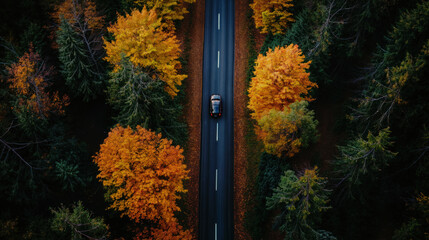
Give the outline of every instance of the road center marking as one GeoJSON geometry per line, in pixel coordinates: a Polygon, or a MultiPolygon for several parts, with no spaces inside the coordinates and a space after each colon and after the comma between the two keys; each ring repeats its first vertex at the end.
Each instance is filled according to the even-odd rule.
{"type": "Polygon", "coordinates": [[[220,30],[220,13],[218,13],[218,30],[220,30]]]}
{"type": "Polygon", "coordinates": [[[217,68],[219,68],[220,60],[220,51],[218,51],[217,60],[217,68]]]}
{"type": "Polygon", "coordinates": [[[217,240],[217,223],[215,223],[215,240],[217,240]]]}
{"type": "Polygon", "coordinates": [[[218,183],[217,185],[218,179],[218,169],[216,169],[215,180],[215,191],[217,191],[217,187],[218,183]]]}
{"type": "Polygon", "coordinates": [[[218,131],[219,129],[218,124],[217,122],[216,129],[216,141],[218,141],[218,137],[219,135],[218,131]]]}

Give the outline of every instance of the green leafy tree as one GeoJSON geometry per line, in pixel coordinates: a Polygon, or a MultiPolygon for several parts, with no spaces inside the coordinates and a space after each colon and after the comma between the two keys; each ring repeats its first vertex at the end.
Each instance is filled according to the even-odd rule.
{"type": "Polygon", "coordinates": [[[71,210],[63,206],[56,209],[52,209],[51,211],[53,215],[51,227],[54,231],[61,233],[63,239],[77,240],[84,239],[107,239],[108,233],[108,226],[104,222],[104,220],[100,217],[93,217],[91,213],[83,207],[82,202],[76,203],[71,210]]]}
{"type": "Polygon", "coordinates": [[[393,144],[390,136],[391,132],[388,127],[379,131],[378,135],[373,135],[370,131],[368,134],[366,139],[361,138],[357,138],[348,142],[345,146],[338,146],[339,155],[334,163],[336,172],[342,177],[341,183],[346,185],[347,189],[352,190],[352,186],[359,186],[366,179],[377,179],[377,173],[387,166],[388,166],[390,161],[395,158],[396,154],[389,149],[393,144]]]}
{"type": "Polygon", "coordinates": [[[267,202],[266,205],[268,209],[273,209],[277,207],[281,208],[281,213],[276,219],[280,224],[280,230],[286,233],[285,239],[317,239],[319,233],[314,229],[320,217],[320,213],[327,210],[329,192],[325,187],[327,181],[325,178],[318,176],[318,170],[316,166],[313,170],[306,169],[303,175],[298,178],[292,170],[287,170],[281,178],[279,185],[274,191],[272,197],[267,198],[267,202]]]}
{"type": "Polygon", "coordinates": [[[57,42],[59,49],[59,58],[61,62],[62,72],[63,76],[65,77],[67,86],[69,86],[76,97],[83,97],[83,99],[87,101],[96,97],[97,93],[99,92],[102,81],[102,76],[94,70],[94,65],[90,60],[86,49],[84,43],[79,35],[72,27],[65,18],[61,18],[61,24],[57,34],[57,42]]]}
{"type": "Polygon", "coordinates": [[[280,157],[284,156],[291,157],[293,156],[302,149],[308,147],[309,144],[316,141],[318,137],[316,128],[318,124],[318,121],[314,119],[314,112],[307,109],[308,105],[308,101],[300,101],[291,104],[282,111],[271,110],[268,114],[262,117],[258,122],[262,132],[261,136],[264,142],[265,150],[269,153],[280,157]]]}

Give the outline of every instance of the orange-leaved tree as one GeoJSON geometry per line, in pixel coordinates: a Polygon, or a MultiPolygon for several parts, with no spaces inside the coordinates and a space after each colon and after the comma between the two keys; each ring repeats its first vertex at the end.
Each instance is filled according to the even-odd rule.
{"type": "Polygon", "coordinates": [[[160,239],[177,240],[189,240],[193,239],[191,232],[187,230],[185,231],[181,225],[180,224],[179,225],[177,220],[169,223],[167,223],[163,222],[159,223],[157,227],[152,227],[151,229],[145,228],[142,232],[138,233],[134,240],[156,240],[160,239]]]}
{"type": "MultiPolygon", "coordinates": [[[[112,129],[94,158],[95,163],[98,165],[100,172],[97,177],[101,180],[104,186],[109,189],[109,197],[112,201],[110,208],[118,210],[133,220],[139,222],[144,220],[156,225],[155,229],[167,229],[162,226],[176,226],[177,220],[174,216],[174,212],[182,210],[176,204],[176,200],[180,199],[179,193],[186,193],[182,182],[188,178],[188,171],[184,162],[183,150],[178,146],[173,146],[172,141],[162,138],[161,134],[157,134],[151,131],[138,126],[134,130],[129,127],[125,128],[118,125],[112,129]]],[[[190,233],[186,231],[179,233],[175,235],[186,234],[190,233]]],[[[177,227],[174,229],[183,231],[183,229],[177,227]]]]}
{"type": "Polygon", "coordinates": [[[67,20],[69,24],[77,28],[81,31],[86,29],[97,30],[101,30],[104,26],[104,17],[99,14],[96,9],[95,3],[90,0],[66,0],[61,3],[55,7],[55,11],[51,15],[55,21],[58,27],[61,22],[61,17],[67,20]]]}
{"type": "Polygon", "coordinates": [[[142,7],[145,6],[149,9],[155,9],[156,13],[162,20],[162,25],[168,30],[175,30],[174,21],[183,19],[185,14],[188,13],[186,8],[185,3],[192,3],[197,0],[134,0],[134,3],[142,7]]]}
{"type": "Polygon", "coordinates": [[[254,0],[254,2],[250,5],[254,13],[253,17],[257,28],[260,28],[262,33],[280,34],[284,33],[290,22],[293,22],[292,13],[288,12],[288,9],[293,6],[292,0],[254,0]]]}
{"type": "Polygon", "coordinates": [[[177,85],[181,85],[182,81],[188,76],[182,74],[178,74],[178,68],[180,68],[180,63],[178,59],[180,53],[179,42],[173,34],[163,31],[160,20],[153,9],[148,11],[144,7],[141,11],[135,10],[125,16],[119,16],[117,22],[107,30],[116,38],[111,42],[105,40],[105,48],[107,53],[106,60],[115,66],[116,71],[120,69],[121,58],[125,57],[129,58],[130,62],[135,66],[141,67],[145,71],[149,73],[153,79],[160,79],[166,83],[165,89],[172,97],[176,96],[178,91],[177,85]]]}
{"type": "Polygon", "coordinates": [[[27,51],[16,63],[14,63],[8,68],[9,74],[8,82],[10,83],[9,88],[13,91],[17,99],[17,103],[12,109],[17,113],[28,112],[33,114],[38,118],[47,118],[51,113],[62,114],[64,113],[64,107],[69,104],[69,100],[67,96],[60,97],[57,91],[51,94],[50,94],[47,89],[50,85],[48,79],[53,69],[47,67],[37,52],[34,52],[33,48],[31,45],[28,53],[27,51]]]}
{"type": "Polygon", "coordinates": [[[273,51],[270,49],[265,56],[259,55],[257,59],[254,74],[256,75],[252,79],[249,90],[249,101],[248,108],[253,111],[251,115],[253,119],[258,120],[272,109],[281,111],[290,104],[302,100],[312,101],[312,99],[307,96],[310,89],[318,85],[309,80],[309,73],[306,72],[310,66],[310,62],[304,62],[304,57],[297,45],[292,44],[285,47],[276,47],[273,51]]]}
{"type": "Polygon", "coordinates": [[[276,155],[279,157],[292,157],[302,149],[306,147],[317,139],[317,129],[318,121],[314,119],[314,112],[307,109],[309,102],[303,101],[293,103],[282,111],[278,111],[273,109],[267,114],[257,121],[260,128],[258,134],[263,140],[266,152],[270,154],[276,155]]]}

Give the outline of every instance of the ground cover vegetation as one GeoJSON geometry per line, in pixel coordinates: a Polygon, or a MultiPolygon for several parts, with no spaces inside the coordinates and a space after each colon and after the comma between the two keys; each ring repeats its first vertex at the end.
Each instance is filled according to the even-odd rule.
{"type": "Polygon", "coordinates": [[[249,202],[246,225],[253,239],[271,238],[276,235],[286,239],[427,239],[429,233],[427,209],[428,133],[428,81],[429,1],[391,1],[375,0],[355,1],[333,0],[283,1],[254,1],[250,3],[255,27],[262,33],[265,40],[258,56],[249,61],[248,94],[249,120],[258,139],[263,142],[263,151],[257,164],[249,164],[249,172],[258,172],[253,184],[254,194],[249,202]],[[326,113],[333,113],[328,109],[338,107],[343,110],[335,112],[335,126],[329,126],[323,121],[326,113]],[[336,151],[328,154],[320,141],[326,141],[335,138],[336,151]],[[285,19],[280,25],[269,24],[279,19],[285,19]],[[297,48],[295,56],[286,50],[297,48]],[[331,129],[321,134],[320,129],[331,129]],[[272,57],[281,50],[281,56],[272,57]],[[297,86],[306,90],[301,92],[297,86]]]}
{"type": "Polygon", "coordinates": [[[182,81],[188,76],[181,70],[179,41],[175,37],[175,26],[187,12],[185,5],[196,1],[184,0],[157,1],[83,0],[6,1],[1,9],[0,44],[0,187],[2,208],[0,212],[0,239],[193,239],[193,232],[182,225],[183,220],[175,216],[182,210],[178,202],[187,192],[184,186],[189,171],[184,163],[183,148],[186,142],[187,128],[181,117],[183,96],[182,81]]]}

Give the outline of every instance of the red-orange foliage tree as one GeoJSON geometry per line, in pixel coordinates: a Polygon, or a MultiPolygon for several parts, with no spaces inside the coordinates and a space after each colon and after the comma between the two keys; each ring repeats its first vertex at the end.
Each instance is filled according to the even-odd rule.
{"type": "Polygon", "coordinates": [[[306,72],[310,66],[310,62],[304,62],[304,57],[297,45],[292,44],[285,47],[276,47],[273,51],[270,49],[265,56],[259,55],[257,59],[254,73],[255,75],[250,84],[249,93],[249,101],[248,108],[254,112],[250,115],[256,120],[258,120],[272,109],[281,111],[292,103],[302,100],[312,101],[312,99],[306,96],[312,87],[317,87],[317,84],[309,81],[309,73],[306,72]]]}
{"type": "Polygon", "coordinates": [[[146,228],[133,239],[137,240],[156,240],[160,239],[177,240],[191,240],[192,238],[190,231],[185,231],[182,226],[178,223],[177,219],[174,219],[174,220],[168,223],[164,222],[163,221],[159,222],[158,227],[150,229],[146,228]]]}
{"type": "Polygon", "coordinates": [[[159,226],[145,231],[140,236],[156,239],[158,234],[169,234],[173,236],[190,236],[190,232],[184,230],[178,226],[177,220],[174,216],[174,212],[182,210],[176,204],[176,200],[180,199],[179,193],[186,193],[182,182],[188,178],[188,170],[183,162],[184,158],[182,154],[183,150],[178,146],[173,146],[172,141],[161,137],[162,136],[139,126],[134,130],[129,127],[116,126],[111,131],[94,158],[100,172],[97,177],[101,180],[104,186],[109,189],[109,197],[113,202],[109,208],[121,211],[135,222],[149,221],[159,226]]]}
{"type": "Polygon", "coordinates": [[[29,52],[25,53],[16,63],[14,63],[8,68],[9,74],[8,82],[10,83],[10,89],[13,90],[17,98],[17,104],[13,108],[14,111],[19,114],[24,111],[32,113],[39,118],[47,118],[51,113],[64,114],[64,107],[69,104],[69,100],[67,96],[60,97],[57,91],[56,93],[49,94],[47,90],[49,86],[48,78],[52,71],[51,69],[46,67],[44,63],[36,52],[34,52],[32,47],[30,47],[29,52]]]}
{"type": "Polygon", "coordinates": [[[96,7],[94,2],[89,0],[66,0],[55,7],[55,11],[52,15],[58,26],[60,25],[62,17],[79,31],[91,29],[92,30],[101,30],[104,25],[104,17],[103,17],[97,13],[96,7]]]}

